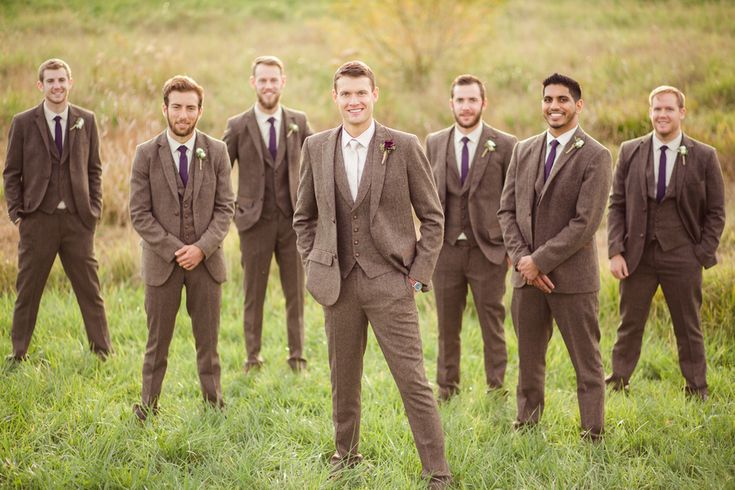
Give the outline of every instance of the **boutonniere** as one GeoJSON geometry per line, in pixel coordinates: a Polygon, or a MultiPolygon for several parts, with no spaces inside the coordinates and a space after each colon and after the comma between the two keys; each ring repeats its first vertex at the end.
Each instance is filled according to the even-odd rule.
{"type": "Polygon", "coordinates": [[[78,117],[71,129],[74,130],[80,130],[83,128],[84,124],[84,119],[80,117],[79,119],[78,117]]]}
{"type": "Polygon", "coordinates": [[[290,123],[288,127],[288,131],[286,136],[287,138],[291,136],[294,133],[298,133],[299,129],[298,125],[295,123],[290,123]]]}
{"type": "Polygon", "coordinates": [[[196,156],[199,161],[199,168],[201,171],[202,167],[202,162],[206,157],[206,153],[204,149],[202,148],[198,148],[194,151],[196,156]]]}
{"type": "Polygon", "coordinates": [[[678,153],[682,156],[682,165],[685,166],[686,164],[686,155],[688,154],[688,150],[686,146],[682,145],[678,147],[677,152],[678,153]]]}
{"type": "Polygon", "coordinates": [[[395,150],[396,148],[395,144],[393,140],[387,140],[380,144],[380,149],[383,154],[381,165],[385,164],[386,160],[387,160],[388,154],[395,150]]]}
{"type": "Polygon", "coordinates": [[[575,141],[565,153],[566,154],[570,153],[573,149],[578,149],[585,145],[585,141],[577,137],[575,137],[575,141]]]}
{"type": "Polygon", "coordinates": [[[480,157],[485,157],[485,156],[488,152],[492,152],[496,151],[496,144],[493,140],[489,139],[485,142],[483,152],[480,157]]]}

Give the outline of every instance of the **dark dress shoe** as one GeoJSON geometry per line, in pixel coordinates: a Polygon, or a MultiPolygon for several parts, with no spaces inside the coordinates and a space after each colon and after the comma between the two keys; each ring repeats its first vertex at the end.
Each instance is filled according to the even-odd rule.
{"type": "Polygon", "coordinates": [[[444,387],[440,387],[438,393],[438,401],[441,403],[450,401],[454,397],[458,395],[460,391],[459,388],[453,387],[448,388],[444,387]]]}
{"type": "Polygon", "coordinates": [[[521,432],[525,432],[534,428],[539,424],[537,422],[516,420],[511,424],[514,431],[521,432]]]}
{"type": "Polygon", "coordinates": [[[696,389],[686,386],[684,390],[685,392],[685,396],[690,399],[703,402],[707,401],[708,397],[708,392],[706,388],[702,389],[696,389]]]}
{"type": "Polygon", "coordinates": [[[307,366],[307,361],[302,359],[289,359],[288,362],[290,368],[294,373],[298,373],[306,370],[307,366]]]}
{"type": "Polygon", "coordinates": [[[605,384],[610,387],[613,391],[624,392],[629,392],[629,383],[621,377],[610,374],[605,380],[605,384]]]}
{"type": "Polygon", "coordinates": [[[247,374],[251,372],[256,372],[261,370],[263,366],[263,361],[248,361],[245,363],[244,370],[245,374],[247,374]]]}
{"type": "Polygon", "coordinates": [[[452,483],[452,477],[448,475],[444,475],[440,476],[432,476],[429,481],[427,487],[428,490],[444,490],[450,488],[452,483]]]}
{"type": "Polygon", "coordinates": [[[7,363],[18,364],[29,359],[27,355],[20,355],[12,354],[5,357],[5,360],[7,363]]]}
{"type": "Polygon", "coordinates": [[[135,403],[132,408],[133,413],[137,418],[141,422],[145,422],[149,415],[158,415],[158,406],[152,406],[135,403]]]}
{"type": "Polygon", "coordinates": [[[603,436],[604,430],[588,429],[590,430],[584,430],[581,434],[582,440],[587,441],[593,443],[597,443],[603,441],[603,436]]]}

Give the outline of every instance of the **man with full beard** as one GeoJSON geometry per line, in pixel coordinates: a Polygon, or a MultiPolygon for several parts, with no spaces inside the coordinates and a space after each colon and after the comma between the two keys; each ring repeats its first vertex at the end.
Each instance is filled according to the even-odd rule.
{"type": "Polygon", "coordinates": [[[231,168],[224,143],[196,130],[196,125],[202,113],[203,89],[190,77],[176,76],[165,82],[163,90],[163,113],[169,128],[152,139],[138,146],[133,164],[130,186],[130,209],[132,224],[142,239],[142,274],[145,284],[145,307],[149,332],[143,366],[142,403],[134,405],[133,412],[142,421],[158,411],[158,401],[167,365],[167,357],[181,298],[182,287],[186,287],[186,306],[191,319],[197,354],[197,368],[205,401],[216,407],[223,407],[219,357],[217,351],[222,283],[227,277],[222,245],[235,209],[230,180],[231,168]]]}
{"type": "Polygon", "coordinates": [[[244,271],[243,279],[244,295],[244,332],[247,354],[245,372],[262,367],[263,359],[260,355],[264,304],[271,261],[274,254],[278,263],[282,288],[285,296],[287,333],[289,351],[288,364],[293,371],[299,371],[307,367],[303,351],[304,333],[303,313],[304,301],[304,273],[296,247],[296,237],[292,227],[293,210],[295,206],[302,143],[311,132],[305,113],[280,106],[280,96],[286,80],[282,61],[274,56],[260,56],[253,61],[250,81],[258,100],[250,109],[229,119],[224,137],[232,164],[237,160],[239,169],[237,204],[234,220],[240,236],[241,261],[244,271]]]}
{"type": "Polygon", "coordinates": [[[502,388],[507,361],[503,322],[505,317],[503,302],[507,269],[507,258],[499,223],[496,215],[506,174],[516,137],[493,128],[482,121],[483,112],[487,106],[484,83],[473,75],[461,75],[453,81],[450,91],[450,107],[455,120],[454,125],[429,135],[426,141],[426,153],[431,165],[445,217],[444,240],[433,278],[438,318],[439,346],[437,364],[437,379],[440,400],[446,401],[459,391],[460,371],[460,336],[463,312],[466,306],[467,286],[471,287],[480,325],[484,346],[485,379],[489,393],[502,388]]]}

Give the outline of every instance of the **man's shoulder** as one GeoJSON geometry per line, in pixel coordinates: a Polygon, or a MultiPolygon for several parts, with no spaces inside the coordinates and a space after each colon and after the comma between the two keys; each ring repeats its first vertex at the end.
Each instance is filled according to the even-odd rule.
{"type": "Polygon", "coordinates": [[[505,132],[488,124],[485,123],[485,127],[490,130],[489,131],[492,136],[496,141],[496,143],[515,145],[519,139],[515,135],[505,132]]]}
{"type": "Polygon", "coordinates": [[[532,136],[531,136],[522,140],[517,142],[518,151],[524,150],[532,146],[540,141],[540,139],[545,137],[546,131],[532,136]]]}
{"type": "Polygon", "coordinates": [[[321,144],[327,140],[335,131],[339,130],[340,127],[336,127],[334,128],[330,128],[313,134],[306,138],[305,143],[312,146],[321,144]]]}
{"type": "Polygon", "coordinates": [[[195,130],[197,131],[197,137],[196,146],[199,147],[200,145],[200,138],[204,146],[218,150],[226,150],[226,145],[224,141],[220,139],[214,137],[210,135],[199,130],[195,130]]]}
{"type": "Polygon", "coordinates": [[[299,120],[301,120],[305,121],[307,118],[307,116],[305,112],[299,110],[284,106],[282,106],[282,108],[286,116],[289,117],[299,120]]]}
{"type": "Polygon", "coordinates": [[[681,144],[685,146],[690,145],[694,149],[705,154],[712,154],[717,152],[716,148],[708,144],[703,142],[684,134],[682,140],[681,144]]]}
{"type": "Polygon", "coordinates": [[[454,126],[453,125],[442,129],[428,134],[426,138],[427,144],[432,144],[437,141],[439,141],[444,138],[448,138],[454,126]]]}
{"type": "Polygon", "coordinates": [[[31,120],[35,118],[36,114],[39,109],[39,104],[29,108],[21,112],[14,115],[13,119],[17,122],[23,122],[31,120]]]}
{"type": "Polygon", "coordinates": [[[406,132],[393,128],[386,126],[381,125],[376,128],[376,136],[378,136],[382,130],[386,138],[386,139],[393,140],[397,148],[402,144],[409,145],[418,144],[418,138],[415,134],[406,132]]]}
{"type": "Polygon", "coordinates": [[[254,106],[252,106],[246,110],[239,113],[228,118],[227,123],[227,127],[244,127],[249,117],[251,117],[254,113],[254,106]]]}
{"type": "Polygon", "coordinates": [[[93,119],[95,118],[95,114],[92,110],[73,104],[69,104],[71,110],[82,116],[86,119],[93,119]]]}
{"type": "Polygon", "coordinates": [[[143,154],[151,153],[156,151],[161,141],[166,141],[165,130],[159,133],[155,136],[143,142],[138,144],[136,148],[136,153],[143,154]]]}

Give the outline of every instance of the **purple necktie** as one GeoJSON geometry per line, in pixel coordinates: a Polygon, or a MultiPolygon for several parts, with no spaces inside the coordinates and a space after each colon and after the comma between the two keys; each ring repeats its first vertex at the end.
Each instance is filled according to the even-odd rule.
{"type": "Polygon", "coordinates": [[[468,143],[469,139],[465,135],[461,140],[463,144],[461,159],[461,163],[460,182],[463,186],[469,171],[469,156],[468,143]]]}
{"type": "Polygon", "coordinates": [[[58,115],[54,117],[55,123],[55,144],[57,148],[60,158],[62,154],[63,144],[63,140],[61,122],[62,117],[58,115]]]}
{"type": "Polygon", "coordinates": [[[551,149],[547,157],[544,168],[544,183],[547,180],[551,172],[554,162],[556,158],[556,151],[558,144],[559,146],[559,141],[555,139],[551,141],[551,149]]]}
{"type": "Polygon", "coordinates": [[[182,182],[185,187],[187,186],[188,178],[188,161],[186,153],[187,149],[186,145],[180,145],[177,150],[180,152],[179,163],[179,174],[181,178],[182,182]]]}
{"type": "Polygon", "coordinates": [[[664,198],[666,189],[666,165],[667,161],[666,156],[667,146],[664,145],[660,148],[661,152],[659,163],[658,175],[656,199],[659,204],[664,198]]]}
{"type": "Polygon", "coordinates": [[[269,140],[268,149],[272,157],[275,163],[277,153],[276,134],[275,126],[274,125],[275,121],[275,117],[271,117],[267,120],[270,124],[269,135],[269,140]]]}

